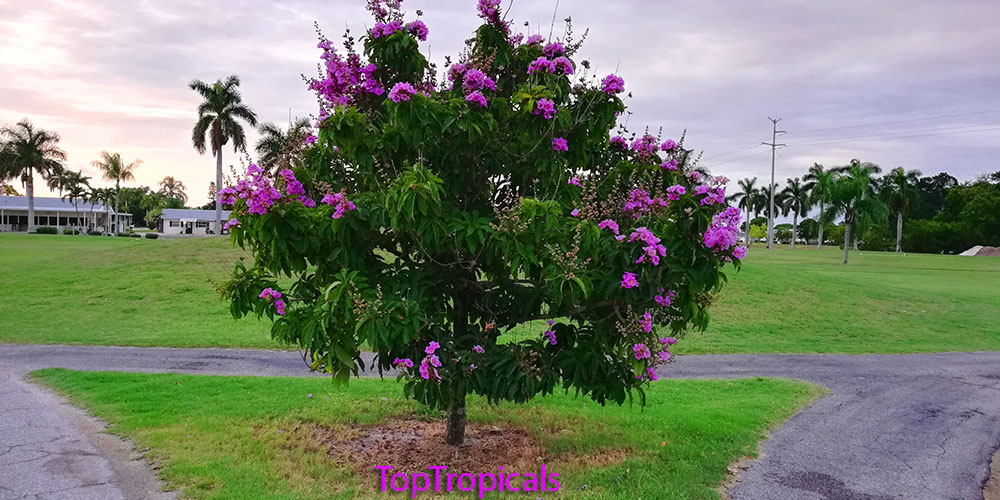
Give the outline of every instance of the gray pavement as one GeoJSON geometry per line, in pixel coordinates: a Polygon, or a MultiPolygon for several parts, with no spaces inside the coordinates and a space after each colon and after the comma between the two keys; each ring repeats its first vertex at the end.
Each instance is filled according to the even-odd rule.
{"type": "MultiPolygon", "coordinates": [[[[740,355],[684,356],[661,370],[661,376],[713,378],[772,376],[806,380],[826,386],[833,392],[785,422],[762,446],[762,459],[752,462],[729,493],[733,500],[980,500],[992,453],[1000,446],[1000,352],[897,355],[740,355]]],[[[65,405],[22,379],[28,371],[48,367],[94,370],[281,376],[311,375],[298,353],[249,350],[0,345],[0,499],[159,499],[150,493],[157,487],[150,473],[127,468],[141,463],[122,456],[123,444],[108,449],[95,443],[102,434],[80,430],[93,420],[65,417],[65,405]],[[33,448],[18,444],[23,441],[40,442],[54,438],[38,450],[49,454],[10,459],[11,452],[26,453],[33,448]]]]}

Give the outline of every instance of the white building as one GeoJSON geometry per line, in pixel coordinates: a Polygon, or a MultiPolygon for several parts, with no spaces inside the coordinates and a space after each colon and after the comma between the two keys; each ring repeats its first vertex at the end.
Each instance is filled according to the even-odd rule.
{"type": "MultiPolygon", "coordinates": [[[[195,235],[218,234],[215,227],[216,215],[215,210],[179,209],[171,209],[167,208],[162,210],[158,232],[166,234],[191,234],[195,235]]],[[[222,224],[229,220],[231,211],[222,210],[222,224]]],[[[224,229],[224,233],[228,231],[224,229]]]]}
{"type": "MultiPolygon", "coordinates": [[[[84,231],[105,231],[106,220],[110,216],[113,225],[117,220],[119,233],[131,225],[132,214],[128,213],[118,213],[99,202],[92,204],[88,201],[79,200],[72,202],[58,198],[34,197],[35,227],[49,226],[58,228],[61,233],[63,229],[69,228],[84,231]]],[[[28,228],[28,199],[23,196],[0,196],[0,232],[26,232],[28,228]]],[[[115,232],[112,224],[109,232],[115,232]]]]}

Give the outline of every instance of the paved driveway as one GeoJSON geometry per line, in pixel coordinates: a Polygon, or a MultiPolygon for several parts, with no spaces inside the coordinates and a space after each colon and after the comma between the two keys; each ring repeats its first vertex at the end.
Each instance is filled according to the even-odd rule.
{"type": "MultiPolygon", "coordinates": [[[[982,499],[982,486],[987,478],[990,455],[1000,446],[1000,353],[952,353],[919,355],[737,355],[685,356],[662,370],[662,377],[725,377],[776,376],[806,380],[827,386],[834,392],[788,420],[763,446],[763,458],[753,463],[730,493],[733,500],[921,500],[982,499]]],[[[127,458],[127,448],[99,444],[103,434],[85,429],[91,420],[79,418],[54,398],[21,380],[26,371],[47,367],[98,370],[280,376],[309,375],[298,353],[242,350],[0,345],[0,490],[0,499],[151,499],[152,476],[127,458]]]]}

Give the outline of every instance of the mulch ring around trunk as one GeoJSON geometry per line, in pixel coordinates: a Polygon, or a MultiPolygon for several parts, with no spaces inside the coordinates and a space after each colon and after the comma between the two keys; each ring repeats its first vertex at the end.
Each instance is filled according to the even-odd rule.
{"type": "Polygon", "coordinates": [[[428,472],[428,466],[446,466],[451,470],[474,474],[485,473],[496,473],[501,465],[505,471],[533,471],[543,464],[559,462],[569,465],[585,465],[591,467],[607,466],[624,460],[629,456],[628,450],[599,450],[585,456],[562,454],[552,456],[546,455],[544,448],[527,430],[516,427],[471,423],[467,424],[465,442],[462,446],[451,446],[444,443],[445,422],[441,421],[426,421],[414,419],[396,418],[375,426],[332,427],[320,425],[312,429],[308,448],[323,450],[340,465],[353,469],[362,475],[371,475],[374,467],[391,465],[394,472],[428,472]]]}

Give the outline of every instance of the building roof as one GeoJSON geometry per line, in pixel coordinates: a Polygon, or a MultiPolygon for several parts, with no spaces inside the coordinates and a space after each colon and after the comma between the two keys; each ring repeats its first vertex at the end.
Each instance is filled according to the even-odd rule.
{"type": "MultiPolygon", "coordinates": [[[[215,210],[181,209],[164,208],[161,213],[161,218],[165,220],[174,219],[186,219],[210,221],[215,221],[216,215],[215,210]]],[[[227,210],[222,210],[222,219],[227,221],[230,217],[231,211],[227,210]]]]}
{"type": "MultiPolygon", "coordinates": [[[[103,204],[99,202],[92,205],[89,201],[77,200],[75,205],[67,200],[63,200],[59,198],[47,197],[40,197],[36,196],[34,199],[34,209],[37,211],[49,211],[91,213],[105,213],[105,208],[103,204]]],[[[27,197],[23,196],[0,196],[0,209],[15,211],[28,211],[28,206],[27,197]]],[[[114,213],[113,208],[110,212],[114,213]]]]}

